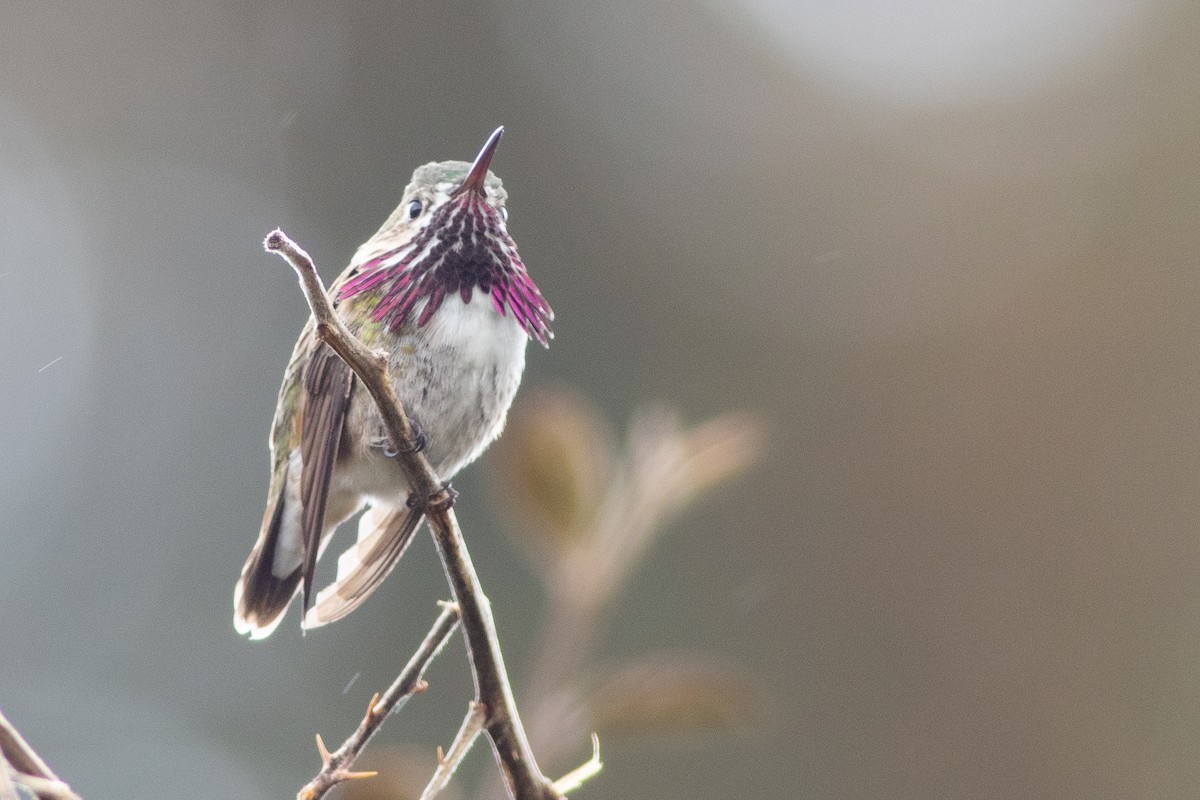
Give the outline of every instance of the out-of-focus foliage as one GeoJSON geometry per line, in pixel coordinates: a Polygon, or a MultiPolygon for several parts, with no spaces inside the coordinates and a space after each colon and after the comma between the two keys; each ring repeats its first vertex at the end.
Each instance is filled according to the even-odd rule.
{"type": "Polygon", "coordinates": [[[703,656],[661,656],[625,666],[589,693],[588,702],[593,723],[603,739],[607,736],[660,736],[709,730],[726,731],[746,722],[755,705],[742,670],[711,662],[703,656]]]}
{"type": "Polygon", "coordinates": [[[531,550],[556,601],[594,610],[602,609],[624,585],[638,560],[675,513],[704,491],[742,472],[757,456],[763,445],[762,425],[748,416],[730,413],[688,429],[682,426],[676,414],[662,406],[647,407],[633,418],[623,453],[614,448],[616,438],[598,412],[575,393],[546,389],[516,407],[506,435],[494,447],[498,468],[492,472],[502,506],[510,514],[510,526],[531,550]]]}
{"type": "MultiPolygon", "coordinates": [[[[491,454],[494,496],[549,589],[549,618],[523,701],[522,713],[538,759],[554,764],[595,730],[603,736],[668,735],[704,730],[727,730],[746,721],[754,706],[746,668],[723,665],[706,656],[656,655],[617,668],[599,680],[589,650],[609,620],[613,602],[652,542],[666,531],[666,522],[697,496],[740,474],[755,461],[764,444],[760,423],[748,416],[730,413],[688,429],[663,405],[636,414],[623,450],[598,410],[576,391],[544,388],[517,399],[506,432],[491,454]]],[[[393,773],[385,784],[353,781],[346,790],[354,800],[406,800],[417,795],[432,769],[407,748],[358,764],[379,763],[380,774],[393,773]]],[[[494,780],[479,789],[480,799],[502,796],[494,780]]]]}
{"type": "Polygon", "coordinates": [[[552,559],[575,544],[593,524],[610,479],[614,458],[612,436],[591,405],[575,392],[535,390],[522,398],[510,416],[507,435],[495,447],[494,496],[512,517],[521,521],[515,529],[521,532],[537,558],[552,559]]]}

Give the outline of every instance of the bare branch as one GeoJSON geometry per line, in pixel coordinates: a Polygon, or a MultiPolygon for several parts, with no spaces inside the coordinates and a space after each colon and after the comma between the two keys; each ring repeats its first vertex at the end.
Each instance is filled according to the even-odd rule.
{"type": "MultiPolygon", "coordinates": [[[[336,352],[356,374],[374,398],[393,441],[393,449],[403,451],[411,448],[416,434],[402,408],[391,381],[387,379],[387,354],[366,348],[346,327],[335,311],[310,256],[280,230],[275,230],[265,239],[264,248],[283,257],[295,270],[313,315],[316,335],[336,352]]],[[[426,461],[423,470],[420,462],[411,458],[398,458],[397,462],[401,467],[413,490],[413,496],[422,501],[441,489],[440,482],[426,461]]]]}
{"type": "Polygon", "coordinates": [[[593,752],[591,758],[586,762],[554,782],[555,789],[565,796],[599,773],[603,765],[600,759],[599,746],[599,736],[595,733],[591,733],[593,752]]]}
{"type": "Polygon", "coordinates": [[[359,726],[334,753],[330,754],[319,734],[315,738],[324,766],[315,778],[299,791],[297,800],[319,800],[334,786],[347,780],[375,776],[375,772],[351,772],[350,768],[367,743],[389,715],[402,706],[413,695],[425,689],[427,685],[422,678],[424,670],[449,639],[459,620],[458,608],[454,604],[444,603],[442,612],[412,658],[381,698],[378,694],[373,697],[359,726]]]}
{"type": "Polygon", "coordinates": [[[34,793],[37,797],[46,800],[79,800],[79,796],[72,791],[68,785],[57,777],[9,721],[0,712],[0,758],[3,762],[0,766],[0,800],[8,800],[8,796],[17,797],[15,787],[20,786],[34,793]]]}
{"type": "Polygon", "coordinates": [[[438,747],[438,766],[431,780],[421,795],[420,800],[432,800],[447,784],[458,766],[482,731],[487,715],[486,707],[475,701],[471,702],[461,727],[450,747],[445,753],[438,747]]]}
{"type": "Polygon", "coordinates": [[[415,440],[414,430],[397,397],[386,370],[387,356],[369,350],[346,329],[336,314],[309,255],[278,229],[268,235],[264,247],[286,259],[296,272],[316,322],[316,335],[334,349],[351,367],[375,400],[398,455],[396,459],[411,487],[411,501],[423,506],[459,611],[471,665],[477,700],[486,710],[485,727],[511,797],[517,800],[559,800],[562,796],[539,770],[517,711],[504,664],[488,600],[482,590],[452,509],[454,494],[441,480],[422,453],[407,445],[415,440]]]}

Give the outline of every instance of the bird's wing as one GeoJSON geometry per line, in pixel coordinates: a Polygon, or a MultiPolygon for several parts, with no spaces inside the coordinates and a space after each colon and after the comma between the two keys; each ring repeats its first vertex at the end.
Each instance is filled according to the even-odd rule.
{"type": "Polygon", "coordinates": [[[354,382],[353,372],[327,344],[314,341],[312,353],[303,368],[302,381],[304,396],[302,417],[300,422],[301,478],[301,530],[304,544],[303,581],[302,585],[304,608],[308,608],[315,568],[324,526],[325,512],[331,475],[342,438],[344,424],[354,382]]]}
{"type": "Polygon", "coordinates": [[[305,628],[319,627],[344,617],[360,605],[382,582],[393,569],[406,548],[423,517],[423,513],[410,508],[403,507],[395,509],[371,508],[360,521],[358,541],[339,556],[337,577],[334,583],[319,592],[311,609],[307,611],[303,623],[305,628]]]}

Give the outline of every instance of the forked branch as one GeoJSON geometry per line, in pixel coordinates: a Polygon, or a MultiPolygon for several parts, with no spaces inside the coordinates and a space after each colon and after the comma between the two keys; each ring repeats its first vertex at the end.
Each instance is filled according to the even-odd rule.
{"type": "Polygon", "coordinates": [[[447,752],[438,747],[438,765],[432,778],[422,793],[419,800],[432,800],[448,783],[454,772],[481,732],[487,717],[487,708],[480,703],[472,700],[460,729],[447,752]]]}
{"type": "Polygon", "coordinates": [[[454,604],[444,603],[442,612],[412,658],[381,698],[377,693],[372,699],[365,715],[357,728],[335,752],[329,753],[318,733],[316,740],[323,763],[322,771],[297,794],[298,800],[320,800],[330,789],[343,781],[374,776],[374,772],[351,772],[350,768],[367,743],[389,715],[400,708],[413,695],[424,690],[426,685],[422,677],[424,670],[449,639],[459,620],[458,609],[454,604]]]}
{"type": "Polygon", "coordinates": [[[397,454],[396,460],[409,483],[413,502],[422,505],[459,611],[476,692],[476,703],[485,710],[480,726],[488,735],[511,797],[515,800],[558,800],[563,796],[538,768],[519,717],[503,661],[488,599],[484,595],[453,511],[453,492],[443,484],[423,454],[408,445],[415,440],[415,431],[399,401],[387,372],[387,354],[369,350],[348,330],[336,314],[310,256],[278,229],[267,236],[265,248],[283,257],[295,269],[315,320],[316,335],[333,349],[349,365],[376,402],[397,454]]]}

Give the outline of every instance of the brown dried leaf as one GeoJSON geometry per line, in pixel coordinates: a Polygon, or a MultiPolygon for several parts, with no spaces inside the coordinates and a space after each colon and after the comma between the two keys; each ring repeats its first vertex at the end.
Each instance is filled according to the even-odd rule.
{"type": "Polygon", "coordinates": [[[630,435],[632,456],[639,485],[655,498],[663,510],[679,509],[705,491],[739,474],[757,459],[765,443],[765,429],[758,419],[746,414],[732,413],[718,417],[688,430],[680,431],[674,414],[660,408],[647,410],[635,423],[630,435]]]}
{"type": "Polygon", "coordinates": [[[558,552],[569,546],[591,525],[610,478],[613,457],[611,435],[593,406],[578,394],[562,389],[547,389],[530,394],[517,403],[510,416],[506,433],[493,449],[495,485],[501,504],[513,515],[515,530],[558,552]]]}
{"type": "Polygon", "coordinates": [[[736,670],[701,659],[659,656],[622,669],[594,690],[588,700],[595,727],[602,736],[653,735],[731,729],[745,722],[753,710],[753,694],[745,678],[736,670]]]}
{"type": "Polygon", "coordinates": [[[757,459],[765,444],[765,432],[760,420],[745,414],[730,413],[700,425],[685,433],[684,449],[687,454],[687,470],[690,478],[688,488],[690,496],[697,495],[736,476],[746,469],[757,459]]]}

